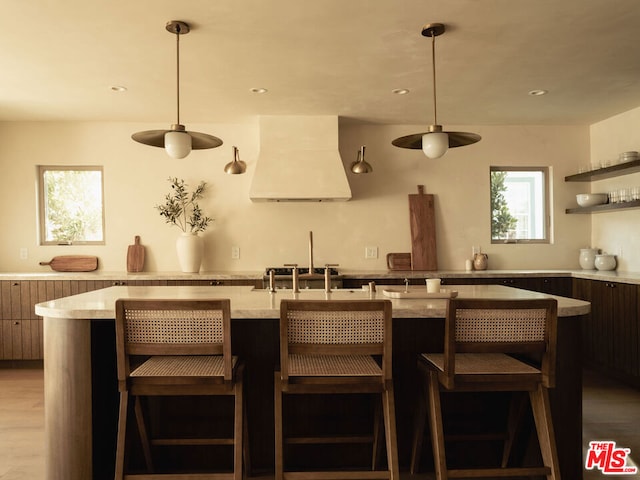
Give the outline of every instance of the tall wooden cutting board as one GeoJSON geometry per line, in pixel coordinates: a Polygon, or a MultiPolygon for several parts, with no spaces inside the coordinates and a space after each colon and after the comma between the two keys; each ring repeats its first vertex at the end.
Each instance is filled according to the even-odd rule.
{"type": "Polygon", "coordinates": [[[127,255],[127,271],[132,273],[139,272],[143,271],[145,255],[145,248],[140,243],[140,236],[135,236],[134,243],[133,245],[129,245],[127,255]]]}
{"type": "Polygon", "coordinates": [[[435,221],[434,194],[424,194],[424,186],[418,184],[418,194],[409,194],[409,206],[412,250],[412,270],[437,270],[436,229],[435,221]]]}

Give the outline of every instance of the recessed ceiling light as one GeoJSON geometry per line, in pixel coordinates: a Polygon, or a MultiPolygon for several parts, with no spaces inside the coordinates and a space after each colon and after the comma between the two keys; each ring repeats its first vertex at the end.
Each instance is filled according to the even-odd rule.
{"type": "Polygon", "coordinates": [[[405,95],[409,93],[410,91],[409,89],[401,88],[397,88],[399,89],[394,89],[393,88],[392,93],[399,95],[405,95]]]}
{"type": "Polygon", "coordinates": [[[549,92],[547,90],[541,89],[535,89],[530,91],[527,93],[531,96],[540,96],[545,95],[549,92]]]}
{"type": "Polygon", "coordinates": [[[127,91],[127,88],[125,86],[113,85],[109,87],[111,91],[118,92],[123,92],[127,91]]]}
{"type": "Polygon", "coordinates": [[[258,87],[254,87],[249,90],[253,93],[262,94],[269,92],[268,91],[266,88],[258,87]]]}

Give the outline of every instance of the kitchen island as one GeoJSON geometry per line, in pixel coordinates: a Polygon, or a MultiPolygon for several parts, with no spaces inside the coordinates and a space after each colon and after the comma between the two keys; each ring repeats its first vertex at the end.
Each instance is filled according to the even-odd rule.
{"type": "MultiPolygon", "coordinates": [[[[117,298],[227,298],[231,300],[233,351],[245,359],[248,373],[247,395],[252,463],[255,468],[269,470],[273,460],[273,408],[272,373],[277,361],[279,302],[282,298],[323,299],[354,299],[385,298],[382,285],[375,294],[364,290],[337,290],[328,294],[321,290],[311,290],[293,294],[290,290],[273,293],[248,287],[142,287],[116,286],[37,304],[36,313],[44,318],[46,480],[77,480],[112,478],[117,404],[117,387],[115,381],[115,347],[113,341],[114,306],[117,298]]],[[[417,391],[415,365],[416,353],[441,348],[446,301],[439,299],[392,299],[394,322],[394,373],[400,461],[407,466],[417,391]]],[[[582,475],[580,316],[589,312],[589,303],[564,297],[556,297],[558,301],[558,343],[557,388],[550,393],[562,472],[565,478],[578,478],[582,475]]],[[[463,298],[540,298],[548,295],[508,287],[491,285],[458,285],[454,287],[463,298]]]]}

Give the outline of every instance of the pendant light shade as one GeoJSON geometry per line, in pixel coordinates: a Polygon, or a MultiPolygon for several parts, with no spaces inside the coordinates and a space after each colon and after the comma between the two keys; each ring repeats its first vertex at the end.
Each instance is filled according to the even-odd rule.
{"type": "Polygon", "coordinates": [[[176,91],[177,119],[175,124],[173,124],[171,130],[152,130],[139,132],[132,134],[132,139],[143,144],[156,147],[164,148],[169,156],[175,159],[185,158],[190,153],[192,149],[206,149],[215,148],[223,144],[222,140],[214,136],[203,133],[187,131],[184,125],[180,125],[180,87],[179,42],[180,36],[189,33],[190,29],[187,23],[179,21],[171,21],[166,24],[167,31],[176,35],[176,91]]]}
{"type": "Polygon", "coordinates": [[[361,146],[357,156],[357,160],[351,164],[350,168],[352,173],[357,174],[364,174],[373,172],[373,167],[369,163],[365,161],[364,157],[365,151],[365,146],[361,146]]]}
{"type": "Polygon", "coordinates": [[[242,174],[246,172],[246,163],[239,158],[239,151],[237,147],[233,145],[233,157],[234,157],[233,161],[227,164],[224,169],[225,173],[230,174],[242,174]]]}
{"type": "Polygon", "coordinates": [[[433,97],[434,123],[428,126],[428,131],[411,135],[400,137],[392,141],[393,145],[401,148],[418,149],[422,149],[424,153],[428,158],[433,159],[440,158],[451,148],[468,145],[478,142],[482,138],[475,133],[461,132],[447,132],[443,131],[442,126],[437,124],[436,87],[435,46],[435,37],[443,34],[445,30],[445,25],[438,23],[434,23],[424,26],[421,35],[432,38],[432,62],[433,84],[433,97]]]}

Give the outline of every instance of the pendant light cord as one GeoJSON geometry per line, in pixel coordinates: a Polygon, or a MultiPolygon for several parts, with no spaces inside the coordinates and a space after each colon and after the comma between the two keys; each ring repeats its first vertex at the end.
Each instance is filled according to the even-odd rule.
{"type": "Polygon", "coordinates": [[[180,126],[180,44],[179,46],[181,30],[180,29],[180,25],[176,25],[176,83],[177,119],[176,124],[180,126]]]}
{"type": "Polygon", "coordinates": [[[432,32],[432,64],[433,86],[433,101],[434,121],[434,125],[438,125],[437,118],[436,94],[436,77],[435,54],[435,36],[436,38],[435,32],[432,32]]]}

